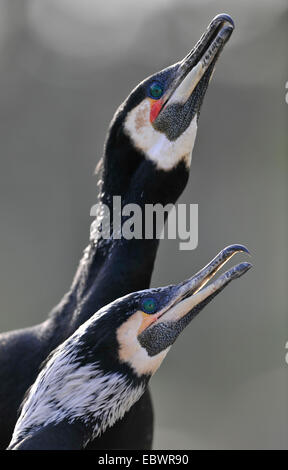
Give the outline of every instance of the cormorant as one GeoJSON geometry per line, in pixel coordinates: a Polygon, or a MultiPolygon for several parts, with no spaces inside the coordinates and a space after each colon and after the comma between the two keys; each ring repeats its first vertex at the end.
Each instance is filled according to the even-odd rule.
{"type": "MultiPolygon", "coordinates": [[[[123,204],[136,203],[142,207],[148,203],[157,204],[175,203],[187,183],[192,151],[196,134],[200,108],[217,59],[234,28],[233,20],[227,15],[223,14],[214,18],[204,34],[189,54],[181,61],[151,76],[137,86],[117,111],[110,126],[104,150],[102,178],[99,201],[112,209],[112,199],[115,194],[121,196],[123,204]]],[[[152,272],[159,241],[158,239],[97,239],[98,228],[101,223],[101,214],[93,224],[90,243],[81,260],[70,290],[52,311],[46,321],[36,326],[2,334],[0,338],[0,447],[7,448],[16,420],[17,412],[26,391],[36,379],[40,365],[54,349],[71,335],[99,309],[123,295],[149,287],[152,272]]],[[[152,407],[149,393],[145,392],[143,396],[117,424],[89,445],[95,448],[151,448],[153,423],[152,407]],[[139,419],[142,423],[137,433],[130,431],[139,419]]]]}
{"type": "Polygon", "coordinates": [[[15,427],[9,449],[20,450],[46,450],[57,449],[68,450],[81,449],[124,416],[143,394],[151,377],[158,369],[170,348],[181,332],[208,303],[234,279],[243,275],[252,265],[246,262],[240,263],[227,271],[212,283],[204,287],[220,268],[236,253],[240,251],[249,252],[243,245],[232,245],[220,252],[210,263],[191,278],[176,285],[139,291],[120,298],[102,308],[76,330],[77,331],[52,352],[25,398],[20,415],[15,427]]]}

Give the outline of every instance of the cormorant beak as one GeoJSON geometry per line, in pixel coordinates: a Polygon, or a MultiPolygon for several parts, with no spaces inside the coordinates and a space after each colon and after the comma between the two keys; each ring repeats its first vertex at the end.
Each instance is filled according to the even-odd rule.
{"type": "Polygon", "coordinates": [[[234,23],[231,17],[226,14],[219,14],[210,23],[206,31],[188,55],[179,63],[173,80],[164,94],[157,104],[158,109],[153,120],[153,125],[156,129],[166,133],[171,140],[176,140],[188,126],[195,115],[198,115],[206,90],[217,60],[224,46],[230,37],[234,27],[234,23]],[[166,128],[171,122],[172,118],[174,131],[166,128]],[[175,129],[175,124],[180,120],[181,125],[175,129]]]}
{"type": "Polygon", "coordinates": [[[181,332],[202,309],[234,279],[239,278],[253,266],[249,263],[243,262],[231,268],[213,282],[206,286],[210,279],[213,278],[220,268],[237,253],[242,252],[249,253],[248,249],[242,245],[231,245],[222,250],[215,258],[195,275],[187,280],[177,285],[165,287],[169,301],[148,326],[142,331],[138,337],[140,344],[145,347],[149,355],[154,355],[173,344],[176,339],[181,332]]]}

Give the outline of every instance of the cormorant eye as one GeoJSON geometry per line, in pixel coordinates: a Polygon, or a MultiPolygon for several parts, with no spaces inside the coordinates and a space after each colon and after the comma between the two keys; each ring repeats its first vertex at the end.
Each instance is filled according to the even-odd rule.
{"type": "Polygon", "coordinates": [[[149,90],[150,96],[154,99],[158,99],[162,96],[164,91],[163,87],[160,83],[155,81],[150,85],[149,90]]]}
{"type": "Polygon", "coordinates": [[[155,312],[157,309],[157,304],[154,298],[147,298],[142,301],[142,308],[145,313],[150,314],[155,313],[155,312]]]}

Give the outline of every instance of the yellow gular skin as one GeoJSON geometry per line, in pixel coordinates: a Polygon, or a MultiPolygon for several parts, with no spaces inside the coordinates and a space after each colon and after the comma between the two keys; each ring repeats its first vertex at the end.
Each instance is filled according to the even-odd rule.
{"type": "Polygon", "coordinates": [[[141,311],[142,317],[142,323],[138,331],[138,335],[139,334],[153,323],[158,319],[158,315],[156,314],[146,314],[146,313],[141,311]]]}

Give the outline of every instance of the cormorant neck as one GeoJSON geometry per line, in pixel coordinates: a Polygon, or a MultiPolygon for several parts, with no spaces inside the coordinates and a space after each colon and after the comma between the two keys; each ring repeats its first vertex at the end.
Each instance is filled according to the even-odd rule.
{"type": "Polygon", "coordinates": [[[62,341],[69,336],[83,323],[101,308],[116,299],[129,293],[149,287],[159,240],[125,240],[121,239],[103,243],[102,239],[94,245],[92,241],[85,250],[72,284],[69,291],[51,313],[49,320],[54,343],[59,344],[59,334],[62,341]],[[106,259],[105,250],[110,251],[106,259]]]}
{"type": "MultiPolygon", "coordinates": [[[[122,206],[130,203],[137,204],[142,210],[142,239],[112,239],[92,239],[85,250],[79,265],[70,290],[52,313],[52,330],[57,327],[56,339],[60,333],[62,341],[103,306],[118,298],[131,292],[144,289],[149,287],[159,242],[158,238],[145,239],[145,204],[162,204],[175,203],[187,183],[188,177],[188,171],[184,162],[180,162],[176,167],[169,171],[157,170],[154,163],[147,159],[133,147],[127,137],[123,137],[125,145],[119,146],[117,150],[107,145],[104,163],[102,187],[98,201],[107,205],[112,214],[113,195],[121,196],[122,206]],[[130,167],[125,161],[126,154],[130,167]]],[[[96,227],[102,221],[96,220],[96,227]]],[[[122,225],[126,219],[122,216],[122,225]]]]}

